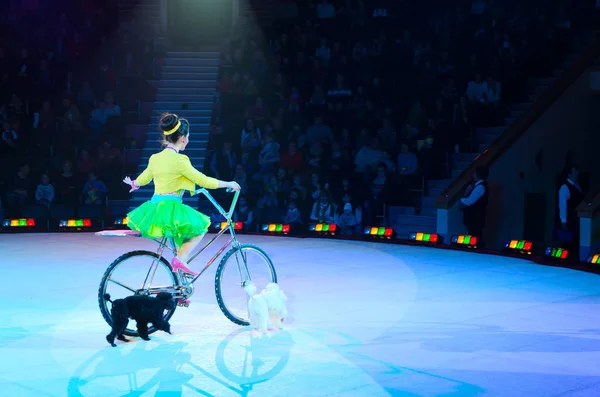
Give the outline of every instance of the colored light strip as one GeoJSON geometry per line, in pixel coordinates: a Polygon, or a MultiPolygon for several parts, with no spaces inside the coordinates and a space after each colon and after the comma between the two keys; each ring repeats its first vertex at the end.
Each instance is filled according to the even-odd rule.
{"type": "Polygon", "coordinates": [[[335,233],[337,229],[337,225],[335,224],[324,224],[318,223],[320,224],[310,224],[309,227],[309,231],[312,232],[320,232],[331,233],[335,233]]]}
{"type": "MultiPolygon", "coordinates": [[[[228,224],[227,222],[221,222],[219,223],[211,224],[211,229],[218,230],[220,230],[225,228],[229,225],[228,224]]],[[[243,223],[241,222],[235,222],[234,224],[233,222],[234,230],[242,230],[243,226],[243,223]]]]}
{"type": "Polygon", "coordinates": [[[391,228],[382,227],[370,226],[366,226],[363,230],[363,234],[375,237],[379,237],[390,238],[393,234],[393,229],[391,228]]]}
{"type": "Polygon", "coordinates": [[[594,255],[590,255],[587,260],[587,263],[595,264],[599,264],[600,262],[600,254],[592,254],[594,255]]]}
{"type": "Polygon", "coordinates": [[[409,233],[409,240],[413,241],[422,242],[433,243],[437,243],[441,241],[440,236],[436,233],[411,232],[413,233],[409,233]]]}
{"type": "Polygon", "coordinates": [[[35,219],[31,218],[21,218],[19,219],[7,219],[3,220],[3,227],[35,227],[36,223],[35,224],[35,219]]]}
{"type": "Polygon", "coordinates": [[[114,225],[128,225],[128,218],[126,217],[124,218],[119,218],[115,219],[114,225]]]}
{"type": "Polygon", "coordinates": [[[566,259],[569,251],[567,249],[552,247],[548,247],[546,250],[545,255],[553,258],[560,259],[566,259]]]}
{"type": "Polygon", "coordinates": [[[59,223],[59,227],[69,227],[67,228],[76,227],[74,228],[81,227],[91,227],[91,219],[69,219],[67,220],[60,220],[59,223]]]}
{"type": "Polygon", "coordinates": [[[533,244],[531,241],[521,240],[511,240],[505,244],[505,247],[514,250],[526,252],[530,253],[530,252],[532,248],[533,244]]]}
{"type": "Polygon", "coordinates": [[[264,224],[260,227],[262,232],[266,232],[277,233],[286,234],[290,232],[290,225],[288,224],[264,224]]]}
{"type": "Polygon", "coordinates": [[[452,242],[453,244],[462,245],[466,246],[473,247],[477,245],[478,240],[477,236],[465,235],[454,235],[452,238],[452,242]]]}

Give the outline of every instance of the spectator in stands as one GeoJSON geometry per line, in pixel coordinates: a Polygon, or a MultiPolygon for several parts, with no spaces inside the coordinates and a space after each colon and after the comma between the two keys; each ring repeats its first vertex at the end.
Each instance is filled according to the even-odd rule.
{"type": "Polygon", "coordinates": [[[464,196],[461,200],[461,204],[463,211],[463,222],[468,231],[468,235],[477,236],[480,246],[484,247],[484,233],[487,215],[487,208],[489,192],[487,183],[488,169],[482,166],[478,166],[475,170],[472,184],[468,187],[464,196]]]}
{"type": "Polygon", "coordinates": [[[334,223],[335,208],[334,204],[331,199],[329,194],[326,190],[322,190],[317,200],[313,204],[311,213],[310,218],[313,221],[327,223],[334,223]]]}
{"type": "Polygon", "coordinates": [[[223,147],[213,154],[212,159],[210,165],[210,169],[217,179],[226,180],[230,180],[233,175],[235,171],[236,163],[236,156],[233,150],[231,141],[227,140],[223,143],[223,147]]]}
{"type": "Polygon", "coordinates": [[[63,137],[71,133],[78,135],[81,133],[82,129],[81,116],[79,111],[77,105],[67,98],[63,99],[63,105],[65,112],[62,117],[58,118],[61,120],[61,132],[63,137]]]}
{"type": "Polygon", "coordinates": [[[240,144],[243,151],[250,152],[258,152],[261,143],[262,137],[261,132],[259,128],[255,128],[255,124],[253,119],[247,118],[245,128],[242,130],[240,144]]]}
{"type": "Polygon", "coordinates": [[[106,186],[97,176],[95,172],[90,172],[88,176],[88,180],[84,185],[82,193],[85,204],[89,204],[100,205],[104,204],[104,200],[108,191],[106,186]]]}
{"type": "Polygon", "coordinates": [[[282,153],[279,165],[281,168],[289,170],[298,170],[302,168],[303,164],[303,157],[302,153],[297,151],[297,145],[295,141],[290,141],[288,144],[288,149],[286,152],[282,153]]]}
{"type": "Polygon", "coordinates": [[[329,143],[333,141],[333,133],[330,127],[324,124],[323,123],[323,116],[317,116],[314,120],[314,124],[308,128],[307,133],[307,139],[308,143],[312,143],[316,141],[325,142],[329,143]]]}
{"type": "Polygon", "coordinates": [[[88,149],[83,149],[80,151],[80,155],[77,162],[77,172],[80,176],[85,175],[89,175],[92,170],[96,168],[96,164],[94,160],[90,155],[88,149]]]}
{"type": "Polygon", "coordinates": [[[284,223],[292,225],[298,225],[302,224],[301,214],[299,209],[298,209],[296,200],[291,200],[288,205],[288,208],[283,221],[284,223]]]}
{"type": "Polygon", "coordinates": [[[242,222],[244,231],[254,231],[254,224],[253,213],[248,204],[246,197],[242,196],[239,201],[239,204],[236,208],[234,215],[234,220],[237,222],[242,222]]]}
{"type": "Polygon", "coordinates": [[[318,18],[323,19],[331,19],[335,17],[336,11],[334,6],[327,0],[321,0],[321,3],[316,6],[317,16],[318,18]]]}
{"type": "Polygon", "coordinates": [[[22,164],[19,169],[11,185],[7,195],[7,209],[9,214],[16,216],[20,216],[22,210],[30,199],[31,184],[30,175],[30,168],[28,164],[22,164]]]}
{"type": "Polygon", "coordinates": [[[275,189],[265,189],[264,192],[259,199],[257,203],[257,207],[263,209],[270,209],[268,208],[274,209],[279,208],[279,204],[278,193],[275,189]]]}
{"type": "Polygon", "coordinates": [[[3,152],[11,153],[10,152],[14,153],[18,147],[18,136],[15,130],[11,126],[9,122],[4,122],[3,125],[2,137],[3,147],[3,152]]]}
{"type": "Polygon", "coordinates": [[[93,132],[98,136],[102,134],[105,128],[107,120],[106,115],[106,102],[99,102],[97,106],[91,113],[90,122],[90,126],[93,132]]]}
{"type": "Polygon", "coordinates": [[[72,206],[76,205],[78,203],[79,191],[77,179],[73,172],[72,162],[68,160],[62,164],[62,171],[57,178],[55,178],[58,192],[57,203],[59,200],[61,204],[72,206]]]}
{"type": "MultiPolygon", "coordinates": [[[[256,121],[260,123],[266,122],[270,117],[270,112],[268,108],[264,103],[262,97],[257,97],[253,106],[251,106],[247,109],[245,117],[256,121]]],[[[247,126],[248,128],[248,123],[247,126]]]]}
{"type": "Polygon", "coordinates": [[[105,95],[104,99],[106,106],[104,110],[104,114],[107,121],[110,117],[117,117],[121,115],[121,111],[120,106],[115,103],[115,94],[109,90],[105,95]]]}
{"type": "Polygon", "coordinates": [[[366,222],[372,224],[376,224],[376,217],[384,213],[384,206],[390,198],[393,187],[393,182],[388,173],[385,163],[380,163],[377,167],[375,177],[371,180],[367,197],[364,204],[366,222]]]}
{"type": "Polygon", "coordinates": [[[349,203],[345,203],[343,207],[343,212],[337,216],[335,221],[340,231],[340,236],[351,236],[355,234],[357,224],[357,220],[355,214],[354,216],[352,205],[349,203]]]}
{"type": "Polygon", "coordinates": [[[402,176],[412,176],[416,174],[418,169],[418,160],[417,155],[409,150],[409,146],[405,143],[401,144],[401,148],[400,152],[397,157],[397,167],[398,173],[402,176]]]}
{"type": "Polygon", "coordinates": [[[266,175],[273,172],[277,163],[279,162],[280,158],[279,152],[280,146],[274,139],[273,135],[267,132],[264,137],[264,143],[258,157],[258,163],[260,167],[260,174],[266,175]]]}
{"type": "Polygon", "coordinates": [[[363,178],[368,178],[369,174],[375,170],[378,164],[386,160],[386,153],[379,148],[379,139],[374,135],[370,140],[369,144],[362,147],[355,156],[354,163],[356,167],[356,172],[363,175],[363,178]]]}
{"type": "Polygon", "coordinates": [[[55,200],[55,193],[54,186],[50,183],[50,179],[47,173],[41,176],[41,183],[37,187],[35,195],[36,204],[49,208],[55,200]]]}

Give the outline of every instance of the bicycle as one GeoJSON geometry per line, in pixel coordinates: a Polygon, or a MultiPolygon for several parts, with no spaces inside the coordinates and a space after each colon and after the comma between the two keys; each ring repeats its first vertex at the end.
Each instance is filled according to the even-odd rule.
{"type": "MultiPolygon", "coordinates": [[[[108,324],[112,327],[112,320],[105,294],[109,292],[113,300],[121,297],[109,290],[109,286],[116,285],[128,291],[128,295],[155,295],[161,292],[170,292],[179,304],[174,309],[166,311],[164,316],[167,321],[172,317],[177,307],[187,306],[187,299],[193,295],[195,282],[216,260],[227,248],[232,246],[223,256],[217,268],[215,276],[215,293],[219,307],[225,316],[234,323],[243,326],[249,325],[247,306],[248,297],[243,287],[253,282],[259,288],[257,282],[262,280],[265,284],[277,282],[277,275],[271,259],[260,247],[249,244],[242,244],[237,240],[232,216],[239,197],[239,191],[235,192],[229,210],[225,211],[206,189],[197,189],[194,194],[203,194],[225,219],[216,235],[189,259],[190,263],[210,246],[215,240],[228,231],[231,235],[228,240],[207,263],[203,269],[195,276],[190,276],[180,271],[173,272],[170,262],[163,257],[165,249],[170,250],[176,256],[177,248],[172,238],[153,239],[159,244],[157,252],[138,250],[125,253],[109,265],[102,278],[98,292],[98,299],[101,313],[108,324]],[[233,288],[240,297],[239,307],[235,307],[235,302],[226,302],[225,293],[231,285],[225,283],[225,272],[234,260],[239,274],[239,280],[233,288]],[[116,270],[123,268],[124,264],[141,258],[141,272],[144,279],[141,289],[132,287],[122,279],[129,276],[135,279],[131,284],[139,282],[137,271],[128,270],[123,276],[115,277],[116,270]],[[266,276],[263,280],[259,276],[250,277],[249,258],[255,255],[266,265],[266,276]],[[148,258],[153,259],[149,269],[143,270],[148,263],[148,258]],[[161,274],[156,273],[161,268],[161,274]]],[[[132,231],[102,231],[96,235],[125,237],[129,236],[140,237],[139,233],[132,231]]],[[[128,336],[139,336],[136,330],[128,328],[123,333],[128,336]]],[[[156,332],[156,327],[150,327],[149,333],[156,332]]]]}

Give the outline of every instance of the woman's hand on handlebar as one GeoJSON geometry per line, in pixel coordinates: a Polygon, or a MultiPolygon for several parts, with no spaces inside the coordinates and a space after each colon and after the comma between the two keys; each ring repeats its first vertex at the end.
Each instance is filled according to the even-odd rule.
{"type": "Polygon", "coordinates": [[[227,186],[225,187],[229,190],[234,191],[240,191],[241,189],[240,185],[236,182],[234,181],[230,181],[232,182],[227,182],[227,186]]]}

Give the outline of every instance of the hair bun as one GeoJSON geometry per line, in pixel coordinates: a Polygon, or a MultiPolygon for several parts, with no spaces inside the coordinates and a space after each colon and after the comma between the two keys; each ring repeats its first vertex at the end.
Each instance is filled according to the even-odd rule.
{"type": "Polygon", "coordinates": [[[161,118],[159,124],[160,128],[163,132],[172,130],[176,125],[179,120],[178,116],[174,114],[166,113],[161,118]]]}

